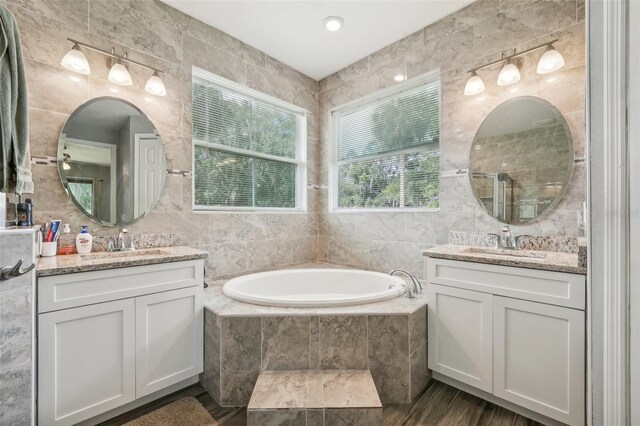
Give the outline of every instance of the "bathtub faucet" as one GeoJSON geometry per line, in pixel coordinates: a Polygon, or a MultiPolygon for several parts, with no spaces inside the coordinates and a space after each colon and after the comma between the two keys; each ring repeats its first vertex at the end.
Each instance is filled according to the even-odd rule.
{"type": "Polygon", "coordinates": [[[394,269],[388,274],[393,276],[397,273],[401,273],[407,276],[411,281],[412,285],[408,289],[408,298],[414,298],[416,293],[422,293],[423,288],[419,280],[413,275],[405,270],[401,269],[394,269]]]}

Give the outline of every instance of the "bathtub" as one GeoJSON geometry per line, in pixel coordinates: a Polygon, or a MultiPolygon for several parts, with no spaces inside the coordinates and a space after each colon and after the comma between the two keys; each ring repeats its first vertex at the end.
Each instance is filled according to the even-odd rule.
{"type": "Polygon", "coordinates": [[[382,273],[347,269],[290,269],[251,274],[232,279],[224,285],[223,292],[226,296],[239,301],[261,305],[285,307],[322,307],[347,306],[377,302],[397,297],[405,292],[404,282],[401,278],[382,273]]]}

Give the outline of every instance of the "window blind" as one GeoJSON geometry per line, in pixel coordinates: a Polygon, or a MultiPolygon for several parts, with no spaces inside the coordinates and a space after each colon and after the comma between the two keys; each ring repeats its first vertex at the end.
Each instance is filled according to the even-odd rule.
{"type": "Polygon", "coordinates": [[[300,139],[300,113],[290,111],[268,102],[194,76],[192,106],[192,131],[194,147],[194,208],[221,207],[275,208],[295,208],[298,185],[298,167],[297,152],[300,139]]]}
{"type": "Polygon", "coordinates": [[[335,118],[336,140],[336,207],[345,209],[364,208],[439,208],[439,192],[440,154],[439,150],[440,128],[440,79],[422,83],[417,86],[401,89],[389,95],[343,111],[337,111],[335,118]]]}

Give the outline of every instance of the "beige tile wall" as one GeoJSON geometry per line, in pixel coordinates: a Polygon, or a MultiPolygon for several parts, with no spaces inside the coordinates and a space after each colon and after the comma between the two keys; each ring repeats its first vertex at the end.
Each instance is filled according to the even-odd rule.
{"type": "MultiPolygon", "coordinates": [[[[332,108],[395,84],[393,76],[406,70],[408,79],[440,68],[442,88],[441,171],[467,169],[469,151],[476,131],[490,111],[505,100],[522,95],[539,96],[551,102],[565,115],[574,137],[576,158],[584,158],[585,105],[584,0],[478,0],[471,5],[367,57],[319,82],[319,119],[322,183],[327,183],[330,112],[332,108]],[[560,39],[556,46],[565,58],[566,66],[560,71],[548,76],[537,76],[535,69],[542,50],[524,57],[522,80],[517,85],[504,88],[496,86],[499,65],[479,72],[487,89],[481,96],[469,97],[463,95],[468,69],[500,57],[501,53],[517,47],[519,51],[556,38],[560,39]]],[[[446,243],[448,230],[496,232],[501,225],[482,210],[473,197],[467,176],[441,178],[440,213],[328,213],[326,189],[321,198],[319,252],[320,260],[379,270],[402,267],[419,274],[422,268],[421,250],[433,245],[446,243]]],[[[580,235],[579,219],[586,190],[585,165],[579,161],[575,166],[569,189],[555,210],[531,225],[514,227],[515,233],[580,235]]]]}
{"type": "MultiPolygon", "coordinates": [[[[308,141],[310,158],[314,160],[317,143],[317,82],[299,73],[259,51],[158,1],[134,0],[0,0],[16,15],[21,32],[29,93],[31,152],[33,156],[56,156],[59,133],[70,113],[87,100],[101,96],[118,96],[138,105],[158,128],[166,150],[168,169],[191,170],[191,68],[196,66],[302,107],[309,111],[308,141]],[[93,72],[76,83],[69,78],[71,73],[60,66],[60,61],[71,45],[66,38],[73,38],[107,50],[114,46],[119,54],[127,52],[131,58],[165,70],[163,77],[169,95],[163,98],[150,96],[143,90],[150,71],[136,66],[130,67],[135,85],[129,88],[118,87],[117,95],[109,91],[113,86],[107,80],[108,70],[104,56],[85,50],[93,72]]],[[[210,276],[223,276],[311,261],[316,258],[317,232],[313,211],[316,205],[314,191],[309,192],[309,214],[235,214],[231,213],[193,214],[191,210],[191,177],[168,175],[165,188],[157,207],[146,217],[129,227],[132,233],[155,232],[182,232],[186,244],[211,252],[207,265],[210,276]]],[[[82,224],[89,224],[93,235],[112,234],[118,230],[103,227],[83,216],[64,194],[55,166],[33,165],[36,188],[34,197],[36,221],[40,222],[58,218],[70,222],[74,231],[82,224]]],[[[310,184],[317,182],[317,164],[310,160],[308,178],[310,184]]]]}
{"type": "MultiPolygon", "coordinates": [[[[442,149],[441,170],[466,168],[468,152],[474,133],[485,116],[502,101],[517,95],[538,95],[550,101],[566,116],[575,138],[577,158],[584,156],[585,63],[584,50],[584,0],[481,0],[317,82],[297,72],[261,52],[156,0],[0,0],[16,14],[22,35],[30,101],[30,133],[32,156],[55,156],[59,132],[72,111],[87,100],[100,96],[119,96],[136,104],[149,116],[158,129],[165,145],[169,169],[191,170],[191,69],[194,65],[307,109],[310,113],[308,135],[309,185],[327,185],[329,109],[396,83],[391,79],[401,68],[410,78],[438,68],[442,71],[442,149]],[[534,73],[539,52],[525,58],[523,78],[516,93],[495,86],[498,68],[482,71],[487,88],[484,101],[462,95],[467,69],[514,47],[520,50],[553,38],[561,38],[557,45],[568,63],[552,84],[534,73]],[[114,46],[120,54],[126,50],[132,58],[162,68],[169,96],[148,102],[144,87],[149,71],[133,66],[134,86],[111,93],[105,57],[87,51],[93,74],[75,83],[58,63],[71,46],[65,38],[75,38],[107,50],[114,46]]],[[[187,244],[211,252],[207,265],[210,276],[222,277],[310,261],[317,259],[379,270],[403,267],[419,274],[422,248],[445,242],[448,230],[495,230],[500,225],[485,214],[476,203],[465,177],[441,179],[441,213],[328,214],[326,189],[309,189],[309,214],[192,214],[191,209],[191,178],[169,175],[159,205],[146,217],[130,227],[131,233],[158,232],[183,232],[187,244]]],[[[36,219],[41,222],[61,217],[76,229],[82,224],[90,224],[92,234],[103,235],[116,232],[87,220],[66,197],[54,166],[34,165],[36,219]]],[[[520,228],[515,232],[578,235],[578,217],[586,187],[583,163],[577,164],[570,188],[556,210],[533,225],[520,228]]]]}

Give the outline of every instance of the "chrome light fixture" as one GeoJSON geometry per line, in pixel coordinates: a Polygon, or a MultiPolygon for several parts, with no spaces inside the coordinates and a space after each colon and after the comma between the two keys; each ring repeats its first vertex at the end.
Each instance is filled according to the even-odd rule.
{"type": "Polygon", "coordinates": [[[151,94],[158,96],[166,96],[166,89],[164,84],[162,80],[159,76],[156,70],[153,75],[150,77],[145,86],[145,91],[151,94]]]}
{"type": "Polygon", "coordinates": [[[497,84],[500,86],[505,86],[517,83],[521,79],[519,68],[509,59],[504,65],[501,70],[498,77],[497,84]]]}
{"type": "Polygon", "coordinates": [[[71,168],[70,163],[69,165],[70,158],[71,158],[69,154],[65,153],[63,155],[63,165],[62,163],[63,170],[70,170],[71,168]]]}
{"type": "Polygon", "coordinates": [[[537,74],[547,74],[558,70],[564,66],[565,64],[564,58],[562,56],[550,43],[546,50],[540,59],[537,66],[537,74]]]}
{"type": "Polygon", "coordinates": [[[67,69],[74,72],[85,75],[89,75],[91,72],[89,64],[86,57],[80,49],[79,45],[76,43],[72,48],[63,58],[61,62],[62,66],[67,69]]]}
{"type": "Polygon", "coordinates": [[[473,70],[470,77],[465,85],[464,94],[468,96],[472,96],[481,93],[485,90],[484,82],[482,80],[478,75],[476,70],[473,70]]]}
{"type": "Polygon", "coordinates": [[[464,94],[470,96],[476,95],[484,91],[484,83],[477,74],[477,71],[497,64],[503,63],[497,81],[498,86],[507,86],[518,82],[521,78],[520,71],[516,58],[537,50],[542,48],[546,48],[545,52],[540,59],[538,63],[537,70],[537,74],[547,74],[558,70],[564,66],[565,62],[562,56],[552,45],[558,41],[558,38],[550,41],[519,52],[513,49],[513,54],[507,56],[503,53],[501,58],[476,67],[467,71],[471,74],[465,86],[464,94]]]}
{"type": "MultiPolygon", "coordinates": [[[[61,63],[64,67],[72,71],[85,75],[90,74],[90,66],[85,56],[80,50],[80,46],[95,51],[111,58],[108,66],[110,67],[108,79],[112,83],[123,86],[129,86],[133,85],[133,80],[126,64],[131,64],[143,67],[153,71],[153,73],[146,83],[145,90],[150,94],[157,96],[164,96],[167,94],[165,86],[160,76],[161,70],[128,58],[126,53],[122,56],[115,53],[115,49],[112,48],[111,52],[106,51],[76,40],[70,39],[66,39],[70,42],[74,44],[73,48],[66,54],[61,63]]],[[[114,87],[113,92],[118,91],[114,87]]]]}

